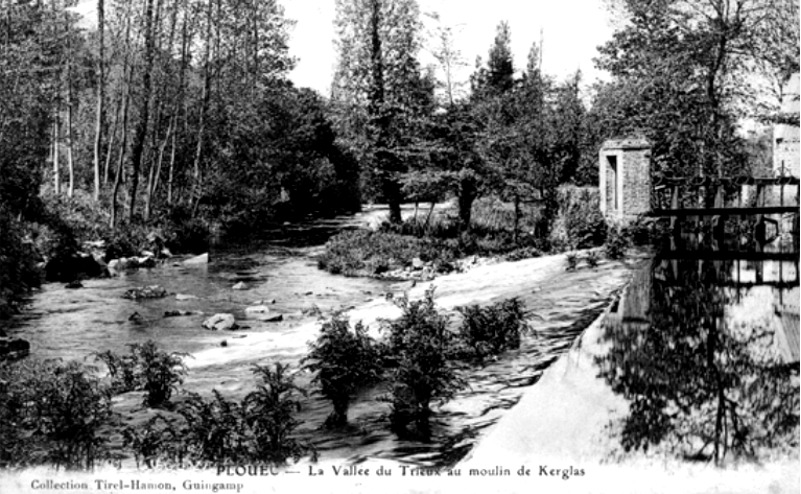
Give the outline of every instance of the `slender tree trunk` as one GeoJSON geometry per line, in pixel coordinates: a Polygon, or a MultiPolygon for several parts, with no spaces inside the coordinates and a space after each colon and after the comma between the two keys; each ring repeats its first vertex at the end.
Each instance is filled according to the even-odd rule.
{"type": "Polygon", "coordinates": [[[127,145],[127,137],[128,111],[130,95],[130,81],[124,76],[125,93],[123,97],[122,110],[122,123],[121,136],[122,136],[115,175],[112,193],[111,207],[111,227],[113,228],[116,224],[117,210],[118,206],[117,201],[118,194],[123,175],[123,169],[127,145]]]}
{"type": "Polygon", "coordinates": [[[107,145],[105,163],[104,165],[103,184],[107,185],[110,178],[109,174],[113,151],[113,147],[116,139],[116,135],[119,123],[122,103],[122,95],[120,94],[115,105],[115,115],[111,130],[109,134],[109,141],[107,145]]]}
{"type": "MultiPolygon", "coordinates": [[[[68,62],[67,81],[68,88],[67,107],[67,155],[69,179],[68,192],[67,194],[70,198],[74,196],[74,181],[75,177],[73,147],[73,91],[71,77],[71,61],[68,62]]],[[[71,52],[69,55],[70,59],[73,58],[71,52]]]]}
{"type": "MultiPolygon", "coordinates": [[[[101,149],[103,137],[104,105],[105,80],[104,67],[104,0],[98,0],[97,5],[99,48],[97,71],[97,92],[95,130],[93,153],[94,189],[94,200],[99,202],[101,185],[100,172],[101,149]]],[[[108,168],[106,166],[106,182],[108,168]]]]}
{"type": "Polygon", "coordinates": [[[212,11],[213,1],[209,0],[208,4],[207,15],[206,44],[204,58],[204,83],[201,97],[202,101],[200,120],[198,131],[197,142],[193,168],[193,192],[190,196],[190,201],[196,202],[192,207],[193,215],[197,208],[201,194],[201,165],[203,150],[203,144],[206,122],[206,115],[208,108],[210,97],[211,76],[210,63],[210,52],[212,41],[211,36],[212,28],[212,11]]]}
{"type": "Polygon", "coordinates": [[[129,221],[133,222],[135,216],[137,192],[140,171],[149,121],[150,103],[152,87],[152,74],[154,51],[153,18],[154,12],[153,0],[146,0],[144,33],[145,39],[145,65],[142,76],[142,95],[140,105],[139,118],[134,138],[132,150],[131,187],[129,210],[129,221]]]}
{"type": "Polygon", "coordinates": [[[74,180],[75,174],[74,167],[73,144],[73,97],[72,70],[73,53],[72,40],[69,23],[68,13],[65,9],[64,13],[65,29],[64,33],[67,38],[66,82],[67,88],[67,99],[66,103],[67,109],[66,121],[67,129],[67,153],[68,175],[68,186],[67,195],[71,198],[74,194],[74,180]]]}
{"type": "Polygon", "coordinates": [[[459,209],[460,229],[467,232],[470,228],[472,215],[472,206],[476,196],[476,191],[475,182],[471,176],[461,179],[458,199],[459,209]]]}
{"type": "Polygon", "coordinates": [[[59,148],[59,114],[58,107],[56,107],[53,123],[53,161],[54,183],[54,189],[56,196],[61,193],[60,179],[59,148]]]}
{"type": "Polygon", "coordinates": [[[130,16],[126,16],[125,52],[125,56],[123,60],[123,78],[122,76],[123,87],[121,91],[122,105],[122,116],[121,141],[112,193],[110,227],[114,228],[116,224],[118,203],[117,205],[117,198],[123,175],[123,168],[127,145],[128,129],[128,113],[131,87],[130,80],[132,76],[132,68],[129,62],[130,44],[130,16]]]}
{"type": "MultiPolygon", "coordinates": [[[[178,119],[182,110],[184,111],[184,116],[186,116],[184,104],[185,89],[184,91],[186,69],[189,52],[189,35],[187,25],[188,8],[185,0],[184,1],[184,14],[182,23],[181,44],[181,59],[178,88],[178,97],[176,98],[174,112],[176,119],[176,126],[172,136],[170,162],[168,176],[167,201],[168,205],[172,205],[174,201],[174,182],[176,159],[176,144],[178,129],[178,119]]],[[[184,121],[184,133],[186,125],[186,118],[184,121]]]]}
{"type": "Polygon", "coordinates": [[[513,237],[513,242],[515,245],[518,243],[519,231],[519,222],[521,214],[520,205],[520,198],[518,194],[514,194],[514,214],[513,237]]]}

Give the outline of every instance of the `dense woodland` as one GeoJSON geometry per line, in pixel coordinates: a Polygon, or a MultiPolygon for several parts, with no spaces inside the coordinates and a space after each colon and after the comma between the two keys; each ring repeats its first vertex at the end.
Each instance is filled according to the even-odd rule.
{"type": "Polygon", "coordinates": [[[0,39],[0,300],[11,301],[38,280],[34,263],[80,248],[81,242],[104,239],[118,255],[139,251],[155,234],[175,251],[203,250],[209,233],[235,233],[305,216],[357,210],[365,200],[389,203],[391,223],[400,223],[400,203],[458,198],[458,231],[470,234],[474,200],[492,195],[514,206],[515,242],[523,204],[536,205],[535,236],[547,240],[559,208],[559,185],[595,185],[597,148],[608,137],[639,133],[652,141],[657,171],[717,173],[751,171],[770,162],[769,134],[747,136],[737,130],[742,118],[774,120],[782,81],[799,66],[798,0],[617,0],[607,2],[619,25],[614,37],[600,48],[596,64],[611,75],[607,82],[587,83],[579,73],[560,81],[542,71],[542,38],[533,43],[524,65],[512,58],[509,25],[501,22],[484,59],[478,59],[469,82],[453,76],[466,63],[454,41],[452,27],[422,13],[415,0],[337,0],[335,24],[338,61],[329,96],[294,86],[287,77],[295,62],[287,52],[293,21],[285,17],[279,0],[97,0],[96,19],[81,21],[74,11],[76,0],[1,0],[0,39]],[[434,54],[437,64],[424,66],[419,59],[423,49],[434,54]]]}

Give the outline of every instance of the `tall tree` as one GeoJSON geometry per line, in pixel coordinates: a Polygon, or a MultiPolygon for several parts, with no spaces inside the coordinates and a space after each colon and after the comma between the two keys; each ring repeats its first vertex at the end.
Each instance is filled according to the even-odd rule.
{"type": "Polygon", "coordinates": [[[423,75],[416,57],[420,46],[420,27],[418,6],[415,0],[338,0],[335,23],[337,31],[338,64],[331,94],[340,112],[339,127],[345,136],[346,142],[359,156],[367,181],[378,188],[383,199],[389,203],[391,222],[400,222],[400,176],[408,167],[415,132],[420,128],[415,120],[430,110],[431,88],[423,75]]]}
{"type": "Polygon", "coordinates": [[[137,192],[139,176],[147,131],[149,122],[152,85],[152,75],[155,47],[153,23],[154,9],[154,0],[145,0],[144,25],[144,66],[142,72],[142,92],[139,103],[139,115],[132,145],[130,197],[129,212],[129,221],[133,221],[135,216],[137,192]]]}
{"type": "Polygon", "coordinates": [[[98,0],[97,5],[97,17],[98,49],[96,75],[97,80],[96,99],[96,109],[95,130],[93,148],[94,194],[94,198],[96,202],[100,199],[101,178],[101,147],[103,142],[105,85],[105,0],[98,0]]]}

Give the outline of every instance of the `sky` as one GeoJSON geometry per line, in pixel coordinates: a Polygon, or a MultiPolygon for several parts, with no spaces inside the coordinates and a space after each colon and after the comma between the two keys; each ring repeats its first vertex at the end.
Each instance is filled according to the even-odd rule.
{"type": "MultiPolygon", "coordinates": [[[[452,28],[456,47],[460,50],[467,64],[458,76],[465,83],[474,68],[477,55],[486,61],[488,51],[494,40],[497,25],[502,21],[508,21],[511,30],[512,48],[517,70],[525,68],[527,54],[533,42],[539,42],[541,31],[544,43],[543,71],[561,81],[581,68],[585,84],[604,76],[596,70],[592,61],[597,52],[596,47],[612,37],[613,27],[602,0],[418,0],[422,13],[438,13],[442,24],[452,28]]],[[[286,16],[297,21],[291,36],[289,52],[299,60],[290,76],[296,85],[310,87],[325,95],[329,93],[336,56],[334,44],[334,0],[283,0],[286,16]]],[[[420,53],[422,64],[435,63],[430,53],[420,53]]]]}
{"type": "MultiPolygon", "coordinates": [[[[466,83],[478,56],[486,61],[488,51],[493,42],[497,25],[502,21],[508,21],[511,30],[512,48],[516,69],[521,70],[525,67],[527,54],[532,43],[543,37],[543,71],[561,81],[581,69],[585,85],[605,76],[594,68],[592,59],[596,56],[596,47],[612,37],[613,28],[603,0],[418,0],[422,14],[438,13],[442,24],[452,28],[456,45],[467,64],[456,77],[466,83]]],[[[280,0],[285,9],[286,17],[297,21],[290,34],[290,52],[297,60],[297,65],[288,77],[298,86],[312,88],[324,95],[329,95],[333,71],[336,63],[336,50],[334,44],[334,0],[280,0]]],[[[95,0],[80,0],[78,11],[86,16],[86,23],[91,25],[95,17],[95,0]]],[[[430,53],[424,51],[419,56],[424,65],[435,62],[430,53]]]]}

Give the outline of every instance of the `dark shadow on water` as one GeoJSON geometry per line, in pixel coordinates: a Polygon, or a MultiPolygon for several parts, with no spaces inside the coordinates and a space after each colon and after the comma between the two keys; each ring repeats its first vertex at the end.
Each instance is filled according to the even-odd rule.
{"type": "Polygon", "coordinates": [[[720,462],[730,458],[760,459],[769,450],[797,450],[799,425],[798,307],[799,298],[798,262],[695,259],[688,256],[680,259],[656,259],[636,274],[628,288],[605,322],[604,336],[612,348],[598,361],[604,377],[615,392],[625,397],[631,403],[628,415],[614,425],[623,451],[658,450],[680,459],[720,462]]]}

